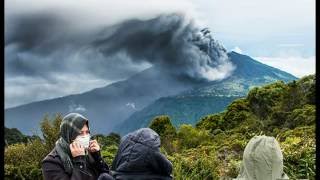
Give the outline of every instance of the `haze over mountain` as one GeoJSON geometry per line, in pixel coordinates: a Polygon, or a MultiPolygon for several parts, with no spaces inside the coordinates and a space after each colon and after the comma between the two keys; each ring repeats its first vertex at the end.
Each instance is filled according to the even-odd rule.
{"type": "Polygon", "coordinates": [[[59,98],[31,103],[13,108],[6,109],[5,114],[5,125],[8,127],[16,127],[24,133],[31,134],[35,132],[39,126],[39,122],[43,117],[45,113],[51,114],[59,112],[65,114],[71,111],[77,111],[90,118],[92,128],[94,133],[107,133],[113,131],[123,133],[136,128],[148,125],[150,118],[159,114],[166,114],[173,115],[173,123],[177,125],[185,122],[195,124],[194,120],[206,114],[221,111],[234,99],[238,97],[245,96],[247,92],[251,87],[279,80],[288,81],[296,79],[294,76],[275,68],[263,64],[247,56],[233,52],[227,53],[232,63],[237,67],[230,77],[220,81],[194,81],[188,78],[184,77],[171,76],[164,73],[155,67],[150,68],[124,81],[114,83],[105,87],[95,89],[86,93],[71,95],[59,98]]]}
{"type": "MultiPolygon", "coordinates": [[[[124,66],[126,61],[137,64],[144,62],[152,65],[152,67],[134,75],[127,79],[99,88],[84,93],[71,95],[27,104],[16,107],[5,109],[5,125],[10,128],[14,127],[19,129],[25,134],[38,133],[39,122],[46,114],[51,115],[57,113],[64,114],[77,111],[90,118],[93,132],[106,133],[113,131],[120,131],[119,127],[121,123],[131,115],[145,107],[159,98],[177,95],[188,90],[193,89],[191,94],[210,93],[215,97],[219,91],[224,92],[223,96],[230,94],[234,96],[244,95],[250,86],[258,85],[276,80],[290,80],[296,77],[282,71],[262,64],[246,56],[234,53],[228,54],[226,49],[217,41],[213,38],[208,28],[199,28],[193,21],[180,14],[168,14],[145,20],[131,19],[106,28],[97,34],[95,40],[80,42],[72,45],[88,58],[82,67],[93,68],[97,68],[101,71],[108,71],[108,69],[99,69],[101,66],[90,67],[89,62],[99,54],[102,68],[110,62],[110,58],[125,59],[124,66]],[[234,95],[235,82],[237,87],[234,95]]],[[[17,44],[17,49],[27,51],[44,53],[50,50],[50,43],[39,46],[31,39],[27,42],[22,35],[17,39],[8,39],[7,43],[17,44]]],[[[31,57],[24,65],[39,69],[38,61],[34,61],[31,57]]],[[[221,110],[232,98],[228,100],[222,97],[223,105],[217,106],[216,110],[221,110]]],[[[199,114],[189,119],[191,121],[204,113],[210,112],[210,108],[206,111],[195,112],[199,114]]],[[[57,52],[61,47],[57,44],[63,43],[56,39],[53,43],[57,45],[57,52]]],[[[56,64],[57,57],[45,61],[56,64]]],[[[62,62],[61,67],[71,67],[67,62],[62,62]]],[[[20,65],[22,60],[17,57],[15,64],[20,65]]],[[[46,75],[45,70],[41,74],[46,75]]],[[[47,37],[45,33],[42,37],[47,37]]],[[[29,20],[35,23],[33,19],[29,20]]]]}
{"type": "MultiPolygon", "coordinates": [[[[105,28],[95,35],[93,40],[87,41],[88,37],[75,42],[66,40],[61,42],[60,38],[48,39],[48,43],[40,45],[32,39],[27,39],[22,35],[16,38],[9,36],[6,44],[16,44],[16,51],[26,51],[30,53],[40,53],[52,58],[36,59],[30,58],[22,64],[40,71],[43,76],[47,76],[46,67],[49,63],[57,64],[58,57],[46,52],[50,52],[52,47],[58,53],[65,50],[62,45],[74,46],[74,51],[86,58],[83,63],[81,58],[76,60],[76,66],[69,64],[70,58],[60,62],[58,70],[65,72],[74,71],[74,69],[85,68],[104,72],[109,70],[108,65],[117,62],[119,66],[127,66],[127,62],[136,64],[149,63],[152,67],[123,81],[117,82],[102,88],[98,88],[85,93],[41,101],[7,109],[5,117],[7,126],[20,128],[25,133],[29,133],[33,130],[37,129],[39,121],[46,113],[50,114],[58,112],[64,114],[74,111],[79,111],[93,120],[92,126],[100,132],[111,130],[115,124],[120,122],[126,118],[133,112],[142,108],[158,98],[176,94],[182,91],[210,81],[224,79],[232,73],[234,67],[228,58],[227,52],[222,45],[212,38],[208,29],[201,29],[196,26],[193,21],[180,14],[164,14],[148,20],[131,19],[105,28]],[[26,119],[29,123],[20,123],[26,119]],[[40,65],[39,61],[47,61],[40,65]],[[95,64],[94,60],[101,63],[95,64]]],[[[11,62],[14,68],[21,67],[21,58],[13,55],[11,62]]],[[[33,24],[44,23],[44,19],[27,18],[28,23],[33,24]]],[[[39,29],[40,37],[47,38],[48,31],[42,33],[42,25],[39,29]]],[[[30,31],[21,31],[27,35],[30,31]]],[[[57,71],[50,76],[58,75],[57,71]]],[[[52,18],[49,14],[44,18],[52,18]]],[[[28,72],[28,67],[22,69],[28,72]]]]}
{"type": "Polygon", "coordinates": [[[228,55],[232,63],[237,67],[233,74],[224,80],[205,83],[200,87],[198,87],[188,90],[177,95],[166,97],[162,97],[140,111],[135,112],[126,120],[123,123],[116,127],[115,131],[124,134],[142,127],[148,127],[150,122],[155,116],[162,115],[169,115],[173,124],[177,127],[182,124],[196,124],[199,119],[203,116],[223,111],[234,99],[246,96],[248,91],[255,86],[259,86],[279,80],[286,82],[296,79],[293,75],[272,67],[268,66],[257,61],[248,56],[231,51],[228,55]]]}

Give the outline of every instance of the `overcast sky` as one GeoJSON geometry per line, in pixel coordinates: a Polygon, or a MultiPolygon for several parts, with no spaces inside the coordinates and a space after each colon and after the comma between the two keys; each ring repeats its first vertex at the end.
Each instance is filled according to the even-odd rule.
{"type": "Polygon", "coordinates": [[[83,0],[5,0],[5,108],[11,107],[39,100],[58,97],[76,93],[80,93],[124,79],[151,66],[148,62],[133,62],[122,54],[115,54],[106,61],[104,56],[93,51],[87,45],[103,36],[104,29],[124,21],[137,18],[143,20],[154,18],[160,14],[178,12],[183,13],[196,24],[200,27],[209,27],[212,33],[213,38],[217,40],[229,51],[233,50],[251,56],[264,63],[279,68],[299,77],[310,74],[315,72],[315,0],[309,0],[174,0],[150,0],[146,1],[138,0],[120,0],[116,1],[98,0],[87,1],[83,0]]]}

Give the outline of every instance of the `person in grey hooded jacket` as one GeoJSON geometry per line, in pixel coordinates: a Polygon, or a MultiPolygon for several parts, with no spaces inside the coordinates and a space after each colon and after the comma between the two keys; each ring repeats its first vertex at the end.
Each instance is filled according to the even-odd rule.
{"type": "Polygon", "coordinates": [[[283,157],[280,146],[277,141],[274,137],[264,136],[255,136],[250,140],[245,149],[243,155],[243,159],[238,177],[235,179],[240,180],[289,180],[288,176],[284,173],[283,168],[283,157]]]}
{"type": "Polygon", "coordinates": [[[156,132],[149,128],[141,128],[124,136],[121,140],[118,151],[114,160],[113,161],[111,169],[114,178],[118,180],[145,180],[149,179],[160,180],[171,180],[172,167],[172,163],[160,152],[160,137],[156,132]]]}

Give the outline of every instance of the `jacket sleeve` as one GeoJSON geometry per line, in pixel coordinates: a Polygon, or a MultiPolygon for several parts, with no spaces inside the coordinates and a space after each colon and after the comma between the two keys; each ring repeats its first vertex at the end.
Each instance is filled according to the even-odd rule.
{"type": "Polygon", "coordinates": [[[42,162],[42,166],[43,176],[45,180],[81,180],[90,179],[91,177],[85,170],[86,166],[85,165],[85,157],[83,156],[78,156],[73,160],[74,164],[73,170],[71,175],[67,174],[64,169],[60,160],[56,158],[52,159],[45,160],[42,162]]]}
{"type": "Polygon", "coordinates": [[[152,157],[150,162],[153,169],[157,172],[162,175],[165,175],[170,176],[172,172],[172,164],[164,155],[159,152],[153,152],[153,154],[151,154],[151,158],[152,157]]]}
{"type": "Polygon", "coordinates": [[[98,174],[104,173],[108,173],[109,175],[109,167],[106,163],[101,156],[101,152],[99,151],[92,153],[91,154],[94,159],[95,163],[93,164],[98,172],[100,173],[98,174]]]}

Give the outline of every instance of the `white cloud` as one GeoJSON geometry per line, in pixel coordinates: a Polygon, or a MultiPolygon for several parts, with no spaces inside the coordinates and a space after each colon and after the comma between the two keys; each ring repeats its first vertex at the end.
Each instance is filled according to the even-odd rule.
{"type": "Polygon", "coordinates": [[[282,56],[284,57],[255,57],[253,58],[263,63],[282,70],[292,74],[296,76],[297,77],[301,77],[307,75],[314,74],[315,72],[315,65],[316,61],[315,56],[307,57],[293,57],[287,56],[289,57],[282,56]]]}
{"type": "Polygon", "coordinates": [[[131,102],[128,102],[126,105],[126,106],[131,108],[135,110],[136,110],[136,108],[135,103],[131,102]]]}
{"type": "Polygon", "coordinates": [[[74,104],[73,102],[70,106],[69,104],[69,112],[85,112],[86,110],[86,109],[83,105],[79,104],[74,104]]]}
{"type": "Polygon", "coordinates": [[[236,52],[240,54],[243,54],[243,51],[237,46],[232,49],[230,50],[236,52]]]}
{"type": "Polygon", "coordinates": [[[297,48],[296,51],[304,56],[312,56],[315,48],[315,0],[243,0],[239,1],[231,0],[193,0],[200,17],[206,22],[205,24],[210,28],[215,38],[222,42],[226,47],[231,48],[235,46],[239,46],[244,49],[246,54],[257,56],[278,56],[279,52],[287,48],[291,51],[292,48],[297,48]],[[281,49],[273,44],[288,44],[293,42],[299,44],[303,44],[303,46],[282,46],[281,49]]]}

